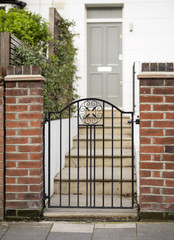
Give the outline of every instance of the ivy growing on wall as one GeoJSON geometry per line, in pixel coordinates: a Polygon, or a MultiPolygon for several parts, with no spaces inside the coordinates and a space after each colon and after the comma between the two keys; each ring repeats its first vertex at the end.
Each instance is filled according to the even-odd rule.
{"type": "Polygon", "coordinates": [[[74,32],[74,23],[64,19],[60,19],[57,27],[59,31],[58,39],[53,41],[55,41],[55,54],[48,57],[45,50],[50,40],[50,35],[48,29],[48,25],[40,16],[25,10],[14,9],[10,9],[6,15],[3,9],[0,12],[0,31],[8,31],[14,34],[19,39],[23,40],[24,44],[21,48],[16,49],[15,58],[15,65],[38,65],[42,67],[42,74],[46,79],[44,91],[44,112],[46,117],[49,111],[59,111],[68,104],[78,97],[75,90],[74,85],[74,81],[77,81],[78,78],[76,74],[77,68],[75,61],[77,50],[74,46],[73,40],[76,35],[74,32]],[[25,25],[29,25],[25,30],[25,25]],[[34,25],[33,21],[38,22],[34,25]],[[24,26],[21,26],[23,22],[24,26]],[[33,29],[31,26],[33,23],[33,29]],[[18,21],[20,24],[18,25],[18,21]]]}

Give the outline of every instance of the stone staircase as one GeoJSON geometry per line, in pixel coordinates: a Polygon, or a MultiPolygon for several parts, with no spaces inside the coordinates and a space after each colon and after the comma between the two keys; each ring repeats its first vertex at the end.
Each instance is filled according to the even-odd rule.
{"type": "MultiPolygon", "coordinates": [[[[65,155],[65,167],[61,173],[61,203],[65,208],[69,204],[74,207],[78,206],[83,207],[95,207],[93,206],[102,207],[103,205],[106,207],[130,207],[132,203],[131,197],[132,195],[132,152],[131,148],[132,144],[131,131],[131,126],[127,122],[131,119],[127,116],[122,117],[122,162],[121,159],[121,125],[120,114],[118,111],[114,111],[113,123],[111,117],[112,115],[110,110],[105,110],[104,126],[104,151],[103,148],[103,128],[100,122],[96,126],[94,135],[94,129],[90,130],[90,126],[88,129],[84,125],[79,127],[79,143],[77,136],[74,136],[72,150],[65,155]],[[104,168],[103,165],[103,160],[104,162],[104,168]]],[[[55,177],[54,190],[55,194],[52,201],[57,203],[60,202],[60,173],[55,177]]],[[[134,175],[134,182],[135,196],[136,194],[136,178],[134,175]]]]}

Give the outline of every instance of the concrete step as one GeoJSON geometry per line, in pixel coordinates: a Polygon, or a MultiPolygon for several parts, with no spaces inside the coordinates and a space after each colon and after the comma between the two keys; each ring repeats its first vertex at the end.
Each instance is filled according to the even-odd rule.
{"type": "MultiPolygon", "coordinates": [[[[104,134],[107,135],[111,135],[112,137],[112,132],[113,130],[113,135],[121,135],[121,125],[119,124],[115,124],[112,129],[112,125],[110,124],[105,124],[104,127],[104,134]]],[[[122,129],[122,135],[131,135],[131,130],[132,132],[131,126],[128,124],[123,124],[122,129]]],[[[103,126],[97,125],[95,125],[95,134],[98,135],[103,135],[103,126]]],[[[85,125],[81,125],[79,128],[79,135],[86,135],[87,131],[87,126],[85,125]]],[[[90,126],[88,126],[88,136],[90,136],[90,126]]],[[[94,134],[94,126],[92,126],[92,137],[94,134]]]]}
{"type": "MultiPolygon", "coordinates": [[[[79,193],[82,195],[86,194],[87,187],[86,187],[88,184],[88,192],[90,188],[93,193],[94,193],[94,184],[95,186],[95,195],[99,195],[103,193],[103,169],[104,168],[100,167],[95,168],[95,182],[94,179],[94,169],[93,167],[89,168],[81,167],[83,168],[79,168],[79,193]]],[[[112,168],[110,167],[105,167],[104,170],[104,194],[107,195],[111,195],[112,191],[112,185],[113,187],[113,194],[116,195],[120,194],[121,188],[121,173],[120,168],[113,167],[113,184],[112,181],[112,168]]],[[[127,167],[122,169],[122,191],[123,195],[131,194],[132,192],[132,172],[131,168],[127,167]]],[[[69,168],[64,168],[61,173],[61,190],[62,194],[68,194],[69,192],[69,168]]],[[[78,190],[77,191],[78,183],[78,169],[76,168],[70,168],[70,180],[71,178],[70,186],[70,190],[71,194],[77,194],[78,190]]],[[[56,175],[54,183],[54,192],[57,194],[61,193],[60,192],[60,173],[56,175]]],[[[136,182],[134,182],[134,185],[136,185],[136,182]]]]}
{"type": "Polygon", "coordinates": [[[97,221],[101,222],[112,221],[137,221],[138,219],[137,209],[99,209],[79,208],[67,208],[46,208],[45,212],[44,212],[43,216],[45,220],[67,220],[86,221],[97,221]]]}
{"type": "MultiPolygon", "coordinates": [[[[77,148],[79,143],[79,149],[80,148],[86,149],[87,143],[88,143],[88,148],[90,147],[90,143],[93,149],[94,147],[94,142],[95,144],[95,148],[103,148],[103,135],[95,135],[95,142],[94,140],[94,136],[90,137],[92,138],[91,141],[89,140],[90,136],[88,136],[88,142],[87,140],[85,135],[79,135],[79,142],[78,141],[78,136],[74,137],[73,142],[73,148],[77,148]]],[[[111,149],[113,144],[113,148],[120,148],[121,144],[121,139],[119,135],[114,135],[112,141],[112,135],[105,135],[104,138],[104,144],[105,148],[107,148],[111,149]]],[[[122,139],[122,147],[125,148],[131,148],[132,144],[132,140],[130,136],[128,135],[124,135],[122,139]]]]}
{"type": "MultiPolygon", "coordinates": [[[[70,166],[73,167],[78,167],[78,161],[79,163],[79,167],[84,167],[88,165],[89,167],[92,160],[92,167],[94,167],[94,165],[97,167],[102,167],[103,165],[103,157],[95,157],[95,163],[94,162],[94,158],[93,156],[90,160],[89,156],[88,158],[81,156],[79,156],[79,161],[77,156],[71,156],[70,162],[70,166]]],[[[132,163],[132,158],[130,157],[123,157],[122,162],[122,166],[125,167],[131,167],[132,163]]],[[[112,157],[107,156],[106,158],[106,155],[104,161],[105,167],[108,167],[112,166],[112,157]]],[[[120,167],[121,165],[121,159],[118,157],[114,157],[113,160],[113,166],[116,167],[120,167]]],[[[65,167],[69,167],[69,157],[67,156],[65,160],[65,167]]]]}

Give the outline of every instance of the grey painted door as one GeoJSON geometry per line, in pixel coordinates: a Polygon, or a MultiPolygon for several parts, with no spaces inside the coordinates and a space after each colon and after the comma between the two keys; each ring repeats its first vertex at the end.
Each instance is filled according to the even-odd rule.
{"type": "Polygon", "coordinates": [[[88,41],[87,39],[88,47],[88,52],[87,57],[88,55],[87,63],[88,67],[87,72],[87,93],[88,97],[101,98],[110,102],[119,107],[123,106],[122,105],[122,63],[121,59],[122,55],[122,42],[121,38],[122,30],[121,23],[89,23],[87,27],[88,29],[88,41]]]}

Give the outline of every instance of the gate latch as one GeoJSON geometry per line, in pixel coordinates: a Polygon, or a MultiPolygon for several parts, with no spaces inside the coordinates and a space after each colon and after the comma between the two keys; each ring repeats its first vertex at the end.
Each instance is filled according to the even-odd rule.
{"type": "Polygon", "coordinates": [[[133,119],[128,121],[129,125],[130,124],[133,122],[136,122],[134,123],[139,125],[140,123],[140,119],[138,115],[137,118],[138,119],[133,120],[133,119]]]}

